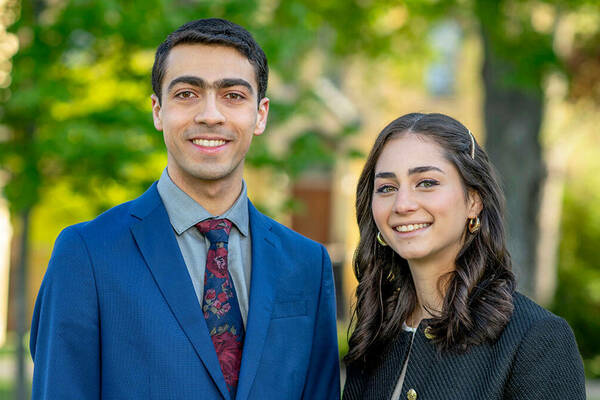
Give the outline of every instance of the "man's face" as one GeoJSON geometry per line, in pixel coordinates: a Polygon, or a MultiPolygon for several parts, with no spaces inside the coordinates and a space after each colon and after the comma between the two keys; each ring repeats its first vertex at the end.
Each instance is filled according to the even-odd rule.
{"type": "Polygon", "coordinates": [[[219,181],[232,183],[242,179],[244,159],[254,135],[260,135],[265,129],[270,100],[264,98],[257,104],[257,83],[254,69],[246,57],[233,48],[217,45],[191,44],[180,44],[171,50],[166,61],[166,70],[162,86],[162,105],[156,96],[152,94],[153,116],[155,128],[163,133],[168,155],[168,171],[172,180],[182,188],[202,182],[214,182],[219,181]]]}

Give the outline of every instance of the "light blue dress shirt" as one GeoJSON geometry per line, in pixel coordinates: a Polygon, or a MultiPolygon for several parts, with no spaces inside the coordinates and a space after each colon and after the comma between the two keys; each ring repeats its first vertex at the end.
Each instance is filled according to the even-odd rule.
{"type": "Polygon", "coordinates": [[[226,218],[232,222],[228,245],[228,266],[237,295],[244,326],[247,320],[249,300],[251,272],[251,241],[249,227],[248,202],[246,184],[242,181],[242,189],[238,198],[231,208],[219,216],[213,216],[205,209],[182,190],[171,180],[165,167],[157,185],[157,189],[166,209],[180,249],[190,276],[200,305],[202,305],[206,261],[207,253],[210,243],[208,239],[198,231],[195,225],[203,220],[211,218],[226,218]]]}

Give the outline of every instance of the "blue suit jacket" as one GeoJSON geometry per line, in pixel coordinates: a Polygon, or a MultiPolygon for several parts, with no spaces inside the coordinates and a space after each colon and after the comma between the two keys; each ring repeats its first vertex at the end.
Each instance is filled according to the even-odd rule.
{"type": "MultiPolygon", "coordinates": [[[[33,399],[230,399],[198,300],[165,209],[154,185],[138,199],[113,208],[92,221],[66,228],[58,238],[36,302],[31,331],[31,353],[34,360],[33,399]]],[[[237,399],[339,399],[339,370],[332,272],[329,258],[323,246],[307,239],[261,214],[250,203],[249,208],[252,248],[252,269],[249,307],[237,399]]]]}

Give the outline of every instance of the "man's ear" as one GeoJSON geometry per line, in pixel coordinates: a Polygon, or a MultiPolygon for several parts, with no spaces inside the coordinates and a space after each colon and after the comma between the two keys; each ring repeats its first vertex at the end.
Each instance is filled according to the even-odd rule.
{"type": "Polygon", "coordinates": [[[153,120],[155,128],[159,131],[162,131],[162,120],[161,107],[159,99],[156,94],[151,94],[153,120]]]}
{"type": "Polygon", "coordinates": [[[474,218],[478,216],[482,210],[483,206],[481,198],[479,194],[476,190],[468,189],[468,218],[474,218]]]}
{"type": "Polygon", "coordinates": [[[258,108],[258,113],[254,133],[257,136],[263,133],[266,128],[267,119],[268,115],[270,100],[265,96],[260,102],[258,108]]]}

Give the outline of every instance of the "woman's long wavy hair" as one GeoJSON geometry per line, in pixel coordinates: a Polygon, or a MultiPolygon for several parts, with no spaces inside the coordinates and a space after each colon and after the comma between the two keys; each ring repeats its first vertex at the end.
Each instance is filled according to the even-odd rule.
{"type": "Polygon", "coordinates": [[[369,155],[359,180],[357,189],[356,210],[360,239],[353,261],[354,272],[358,281],[355,307],[352,319],[355,327],[349,341],[349,351],[344,361],[348,364],[359,362],[370,368],[375,365],[385,346],[402,330],[402,324],[419,305],[408,262],[389,247],[380,246],[375,238],[378,232],[372,213],[372,201],[376,163],[387,142],[402,135],[412,134],[433,140],[444,149],[445,157],[458,169],[466,194],[470,188],[479,194],[483,207],[480,215],[481,227],[475,234],[469,233],[465,222],[465,241],[455,260],[455,270],[441,277],[438,287],[445,292],[441,310],[433,310],[434,318],[425,321],[430,328],[439,351],[465,351],[468,347],[497,339],[510,318],[513,309],[512,296],[515,289],[515,279],[511,269],[511,259],[506,247],[503,219],[504,197],[493,168],[484,150],[472,141],[470,131],[458,121],[446,115],[411,113],[394,120],[379,134],[369,155]],[[474,158],[470,157],[473,143],[475,147],[474,158]]]}

